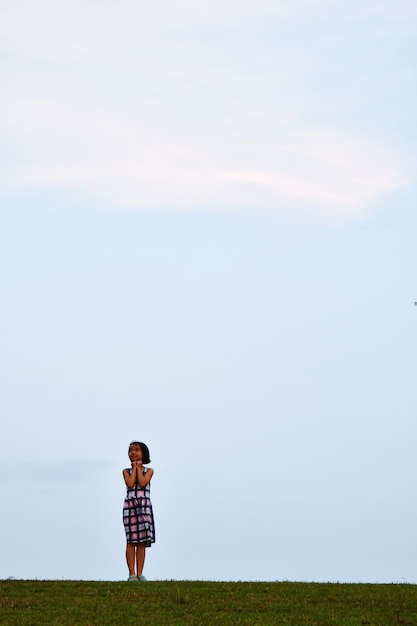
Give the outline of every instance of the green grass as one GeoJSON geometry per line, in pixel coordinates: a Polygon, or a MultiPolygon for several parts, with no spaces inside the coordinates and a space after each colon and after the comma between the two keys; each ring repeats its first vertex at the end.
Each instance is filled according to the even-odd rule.
{"type": "Polygon", "coordinates": [[[0,584],[0,624],[18,625],[111,625],[123,626],[130,624],[152,626],[160,624],[173,625],[237,625],[241,624],[263,626],[270,624],[294,626],[396,626],[417,625],[417,586],[405,584],[349,584],[270,582],[221,582],[171,581],[140,583],[116,582],[2,580],[0,584]]]}

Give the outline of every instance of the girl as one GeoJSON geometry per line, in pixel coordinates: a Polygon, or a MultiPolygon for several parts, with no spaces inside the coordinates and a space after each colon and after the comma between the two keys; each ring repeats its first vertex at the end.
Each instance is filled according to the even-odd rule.
{"type": "Polygon", "coordinates": [[[132,466],[123,470],[123,475],[127,488],[127,492],[123,508],[123,521],[125,529],[127,542],[126,553],[126,559],[129,572],[129,581],[147,581],[142,574],[145,558],[145,549],[155,542],[155,533],[153,513],[150,497],[150,482],[154,472],[152,468],[146,468],[142,465],[150,463],[149,449],[144,443],[134,440],[129,444],[128,454],[132,466]]]}

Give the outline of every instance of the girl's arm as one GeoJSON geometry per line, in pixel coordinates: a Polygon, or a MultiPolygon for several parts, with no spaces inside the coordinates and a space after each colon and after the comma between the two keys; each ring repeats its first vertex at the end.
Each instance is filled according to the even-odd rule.
{"type": "Polygon", "coordinates": [[[146,474],[142,474],[143,466],[139,467],[138,465],[137,470],[137,481],[140,487],[143,488],[147,486],[151,480],[152,476],[153,476],[154,470],[151,468],[147,468],[146,474]]]}
{"type": "Polygon", "coordinates": [[[136,466],[132,464],[132,469],[130,474],[128,469],[124,469],[123,471],[123,475],[125,483],[128,488],[133,488],[135,485],[137,481],[137,470],[136,466]]]}

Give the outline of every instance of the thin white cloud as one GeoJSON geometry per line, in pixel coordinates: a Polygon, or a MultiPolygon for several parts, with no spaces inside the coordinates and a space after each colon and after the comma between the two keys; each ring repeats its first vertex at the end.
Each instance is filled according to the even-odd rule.
{"type": "Polygon", "coordinates": [[[196,138],[189,132],[180,137],[173,131],[169,137],[146,125],[146,120],[121,118],[115,113],[57,108],[51,103],[27,102],[27,115],[23,115],[22,103],[11,104],[8,111],[9,121],[25,138],[29,164],[9,170],[8,178],[14,185],[63,186],[74,185],[84,187],[121,205],[134,208],[171,207],[188,209],[203,205],[217,208],[247,206],[265,206],[278,209],[288,205],[309,205],[312,211],[356,217],[366,212],[385,194],[395,191],[411,180],[405,174],[398,155],[364,140],[324,130],[297,132],[288,128],[268,136],[242,137],[236,144],[226,131],[216,137],[202,133],[196,138]],[[57,151],[60,144],[67,146],[65,151],[57,151]]]}
{"type": "Polygon", "coordinates": [[[25,462],[13,465],[12,464],[0,463],[0,483],[8,484],[15,483],[22,484],[22,480],[33,489],[34,484],[38,486],[52,483],[61,482],[84,482],[88,479],[92,478],[98,473],[107,470],[111,465],[108,461],[102,460],[97,460],[91,461],[81,459],[69,461],[63,461],[52,463],[46,463],[35,461],[28,463],[25,462]]]}
{"type": "MultiPolygon", "coordinates": [[[[315,212],[357,217],[372,209],[387,194],[395,191],[412,181],[406,166],[392,142],[368,136],[361,130],[349,133],[336,123],[326,124],[310,118],[308,81],[303,89],[303,59],[308,52],[292,48],[254,47],[255,38],[248,53],[245,36],[235,40],[232,54],[224,43],[217,47],[214,29],[206,43],[196,38],[190,23],[213,24],[234,15],[249,23],[253,17],[300,18],[300,11],[319,12],[328,6],[332,10],[348,6],[343,0],[251,1],[221,3],[217,0],[192,3],[185,0],[140,4],[128,2],[123,12],[115,3],[44,2],[34,4],[23,1],[3,10],[2,46],[10,61],[4,79],[6,97],[0,104],[0,130],[3,136],[3,185],[82,187],[123,207],[141,208],[158,207],[191,209],[202,205],[215,208],[250,206],[276,208],[306,206],[315,212]]],[[[318,111],[321,96],[326,107],[332,91],[318,84],[314,97],[318,111]]],[[[378,5],[370,1],[364,5],[354,4],[352,10],[375,11],[378,5]]],[[[403,2],[400,10],[412,12],[415,3],[403,2]]],[[[381,11],[390,8],[384,2],[381,11]]]]}
{"type": "Polygon", "coordinates": [[[317,131],[290,136],[276,148],[274,163],[266,164],[265,170],[242,170],[231,173],[231,179],[255,188],[262,188],[269,191],[276,200],[289,199],[299,203],[307,204],[315,210],[327,214],[336,214],[347,217],[356,217],[368,211],[384,195],[392,192],[411,182],[411,177],[405,174],[398,155],[362,139],[326,130],[317,131]]]}

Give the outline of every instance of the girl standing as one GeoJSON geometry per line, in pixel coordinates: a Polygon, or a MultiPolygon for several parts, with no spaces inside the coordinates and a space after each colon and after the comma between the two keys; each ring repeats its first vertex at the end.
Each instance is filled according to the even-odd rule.
{"type": "Polygon", "coordinates": [[[126,559],[129,572],[129,581],[146,581],[146,578],[142,575],[145,558],[145,549],[155,542],[155,531],[153,513],[150,497],[150,482],[154,472],[152,468],[143,467],[150,462],[149,450],[145,443],[134,440],[129,445],[128,455],[132,466],[123,470],[123,475],[127,490],[123,508],[123,521],[125,529],[127,542],[126,553],[126,559]]]}

